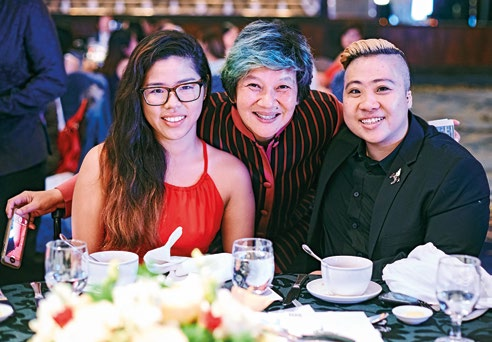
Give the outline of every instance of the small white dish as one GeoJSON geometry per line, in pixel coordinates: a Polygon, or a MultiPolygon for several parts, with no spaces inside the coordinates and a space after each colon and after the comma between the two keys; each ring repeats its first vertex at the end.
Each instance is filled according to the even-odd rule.
{"type": "Polygon", "coordinates": [[[9,305],[0,303],[0,322],[4,321],[6,319],[12,315],[14,311],[12,307],[9,305]]]}
{"type": "Polygon", "coordinates": [[[169,261],[161,261],[144,256],[144,261],[148,270],[153,273],[158,274],[162,274],[170,272],[176,270],[179,264],[180,264],[186,260],[190,259],[190,257],[176,256],[171,256],[169,261]]]}
{"type": "Polygon", "coordinates": [[[407,324],[412,325],[416,325],[420,324],[424,322],[433,315],[432,310],[425,307],[412,305],[402,305],[396,307],[392,309],[393,314],[401,321],[407,324]]]}
{"type": "Polygon", "coordinates": [[[139,256],[135,253],[127,251],[114,251],[104,251],[96,252],[91,254],[97,261],[89,259],[88,266],[88,279],[87,284],[90,285],[100,284],[104,282],[108,276],[108,273],[111,263],[115,262],[118,273],[117,285],[124,285],[132,283],[136,281],[139,262],[139,256]]]}
{"type": "Polygon", "coordinates": [[[313,296],[328,302],[339,304],[353,304],[362,302],[373,298],[379,294],[382,290],[381,285],[371,281],[368,286],[366,290],[362,295],[352,296],[345,296],[337,295],[330,293],[324,284],[322,277],[309,282],[306,286],[307,289],[313,296]]]}

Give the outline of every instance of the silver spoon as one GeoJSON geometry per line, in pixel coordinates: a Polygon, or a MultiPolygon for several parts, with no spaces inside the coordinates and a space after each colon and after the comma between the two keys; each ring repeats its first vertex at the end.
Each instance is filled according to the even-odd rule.
{"type": "Polygon", "coordinates": [[[308,245],[304,244],[302,244],[302,249],[308,254],[314,258],[321,262],[321,263],[326,265],[326,264],[323,260],[323,259],[318,256],[318,255],[314,253],[308,245]]]}
{"type": "MultiPolygon", "coordinates": [[[[64,241],[67,245],[76,250],[78,249],[73,245],[71,244],[69,239],[65,236],[63,235],[65,234],[60,233],[59,235],[60,239],[64,241]]],[[[96,259],[96,258],[89,254],[87,254],[90,259],[97,262],[101,262],[100,261],[96,259]]]]}

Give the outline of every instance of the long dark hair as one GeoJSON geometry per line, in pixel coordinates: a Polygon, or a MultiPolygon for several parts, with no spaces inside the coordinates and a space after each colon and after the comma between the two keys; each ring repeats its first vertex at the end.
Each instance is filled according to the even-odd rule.
{"type": "Polygon", "coordinates": [[[210,93],[210,71],[206,57],[199,43],[190,35],[175,31],[159,31],[148,36],[141,41],[131,55],[116,95],[114,120],[103,148],[100,160],[103,189],[105,193],[105,201],[101,215],[105,230],[102,249],[121,249],[132,250],[140,254],[151,248],[155,248],[158,243],[158,228],[164,200],[164,182],[167,165],[165,151],[156,139],[152,128],[145,118],[142,108],[143,99],[140,91],[148,71],[157,61],[173,56],[177,56],[189,59],[192,63],[195,70],[206,83],[205,107],[210,93]]]}

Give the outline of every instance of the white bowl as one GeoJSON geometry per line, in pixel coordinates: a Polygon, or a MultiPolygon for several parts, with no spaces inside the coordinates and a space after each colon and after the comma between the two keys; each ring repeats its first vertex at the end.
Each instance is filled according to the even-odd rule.
{"type": "Polygon", "coordinates": [[[432,310],[421,306],[409,305],[401,305],[403,306],[398,306],[392,309],[393,314],[401,321],[407,324],[412,325],[416,325],[420,324],[424,322],[433,315],[432,310]]]}
{"type": "Polygon", "coordinates": [[[0,303],[0,322],[4,321],[6,319],[13,314],[13,308],[9,305],[0,303]]]}
{"type": "Polygon", "coordinates": [[[94,261],[93,259],[89,259],[89,265],[88,284],[93,285],[102,283],[107,277],[110,263],[113,262],[117,263],[118,275],[117,285],[124,285],[135,282],[137,275],[139,261],[139,257],[136,253],[125,251],[102,251],[90,254],[99,261],[94,261]]]}

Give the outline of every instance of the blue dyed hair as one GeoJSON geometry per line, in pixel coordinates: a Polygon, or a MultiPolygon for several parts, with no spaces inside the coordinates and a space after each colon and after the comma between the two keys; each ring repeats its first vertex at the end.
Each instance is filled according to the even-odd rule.
{"type": "Polygon", "coordinates": [[[221,74],[223,86],[231,99],[236,100],[237,83],[253,69],[264,67],[274,70],[291,69],[295,71],[298,88],[298,100],[300,101],[308,95],[313,73],[313,58],[310,47],[305,37],[297,30],[288,26],[280,20],[276,20],[269,22],[258,20],[249,24],[241,31],[228,55],[221,74]]]}

